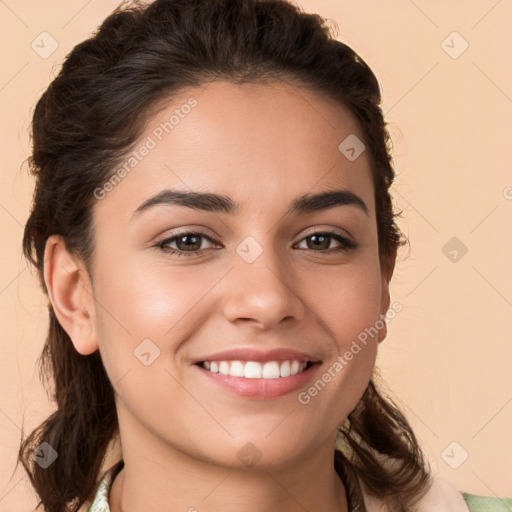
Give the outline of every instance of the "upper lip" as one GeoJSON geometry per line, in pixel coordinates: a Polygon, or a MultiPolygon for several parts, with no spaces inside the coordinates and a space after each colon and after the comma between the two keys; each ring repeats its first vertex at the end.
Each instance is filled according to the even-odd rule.
{"type": "Polygon", "coordinates": [[[277,348],[265,351],[258,348],[252,348],[247,347],[222,351],[207,355],[193,360],[192,363],[195,364],[207,361],[227,361],[231,360],[263,362],[274,361],[297,360],[302,361],[321,362],[318,358],[308,353],[286,348],[277,348]]]}

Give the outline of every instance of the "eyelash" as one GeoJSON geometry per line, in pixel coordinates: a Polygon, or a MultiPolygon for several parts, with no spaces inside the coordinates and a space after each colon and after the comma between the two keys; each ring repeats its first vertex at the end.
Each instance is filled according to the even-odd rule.
{"type": "MultiPolygon", "coordinates": [[[[181,237],[196,236],[207,239],[210,242],[215,244],[215,241],[211,237],[200,231],[185,231],[163,240],[154,245],[169,255],[175,255],[179,257],[186,256],[197,256],[207,249],[203,249],[194,251],[184,251],[177,249],[169,249],[164,246],[173,242],[181,237]]],[[[341,251],[348,251],[356,249],[358,245],[339,233],[326,231],[315,231],[302,239],[301,238],[300,242],[313,236],[327,236],[334,239],[339,242],[342,246],[333,250],[325,250],[317,251],[309,249],[305,249],[313,252],[317,252],[321,254],[328,254],[337,253],[341,251]]]]}

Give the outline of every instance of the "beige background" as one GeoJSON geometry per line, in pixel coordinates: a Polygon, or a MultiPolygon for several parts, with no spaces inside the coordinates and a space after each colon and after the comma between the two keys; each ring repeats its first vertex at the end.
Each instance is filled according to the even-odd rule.
{"type": "MultiPolygon", "coordinates": [[[[437,474],[464,491],[487,495],[512,496],[512,382],[511,378],[512,236],[512,177],[510,159],[512,124],[512,3],[508,0],[435,1],[419,0],[357,1],[337,0],[301,0],[304,10],[319,12],[340,24],[340,39],[354,47],[374,70],[382,84],[385,110],[394,142],[397,178],[393,194],[404,218],[399,223],[412,244],[401,252],[392,285],[392,299],[400,302],[404,309],[390,322],[388,338],[381,346],[378,362],[391,396],[401,404],[437,474]],[[444,254],[458,249],[455,263],[444,254]],[[443,248],[454,236],[456,245],[443,248]],[[461,257],[461,243],[469,250],[461,257]]],[[[33,186],[24,164],[30,148],[27,131],[35,103],[71,47],[88,35],[118,4],[117,0],[82,0],[54,1],[0,0],[0,52],[1,158],[0,219],[4,249],[1,256],[0,295],[2,334],[0,348],[0,512],[30,511],[37,502],[23,470],[13,471],[22,427],[28,432],[52,411],[36,372],[35,362],[40,353],[47,330],[46,301],[20,253],[22,229],[27,217],[33,186]],[[57,50],[44,60],[30,45],[45,30],[58,42],[57,50]]]]}

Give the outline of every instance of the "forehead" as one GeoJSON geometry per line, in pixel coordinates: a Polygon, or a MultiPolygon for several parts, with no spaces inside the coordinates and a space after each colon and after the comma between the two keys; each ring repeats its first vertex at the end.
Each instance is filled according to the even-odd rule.
{"type": "Polygon", "coordinates": [[[317,93],[282,82],[236,85],[230,82],[216,81],[199,87],[186,89],[162,104],[160,112],[149,119],[132,155],[116,168],[125,168],[122,179],[117,180],[97,206],[98,214],[130,216],[144,200],[166,188],[190,191],[213,192],[231,197],[244,208],[266,211],[277,204],[288,205],[294,198],[307,192],[316,192],[331,188],[346,188],[363,197],[371,213],[374,208],[369,155],[364,151],[355,159],[349,159],[339,146],[345,141],[362,141],[363,136],[357,121],[347,108],[317,93]]]}

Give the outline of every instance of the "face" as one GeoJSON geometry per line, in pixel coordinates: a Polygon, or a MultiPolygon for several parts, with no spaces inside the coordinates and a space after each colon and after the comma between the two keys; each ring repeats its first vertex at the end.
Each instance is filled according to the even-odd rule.
{"type": "MultiPolygon", "coordinates": [[[[227,466],[243,466],[245,453],[259,457],[260,468],[292,463],[328,440],[334,444],[336,429],[358,403],[370,379],[384,330],[362,342],[361,333],[376,325],[389,306],[387,282],[380,270],[374,197],[368,151],[351,160],[338,147],[348,137],[364,138],[350,111],[312,92],[281,83],[239,86],[217,81],[206,87],[185,90],[150,120],[119,180],[103,187],[94,210],[95,243],[93,297],[88,304],[90,333],[72,337],[77,350],[85,355],[99,348],[108,375],[114,387],[122,437],[143,440],[145,446],[227,466]],[[302,359],[316,362],[295,376],[252,378],[211,373],[196,362],[211,359],[240,360],[237,369],[277,348],[295,352],[270,354],[270,365],[251,365],[255,371],[280,372],[284,360],[302,359]],[[211,194],[188,203],[170,194],[146,203],[166,190],[182,193],[211,194]],[[327,192],[341,192],[329,201],[296,201],[327,192]],[[254,351],[221,356],[215,353],[241,349],[254,351]]],[[[218,364],[225,373],[231,361],[218,364]]]]}

